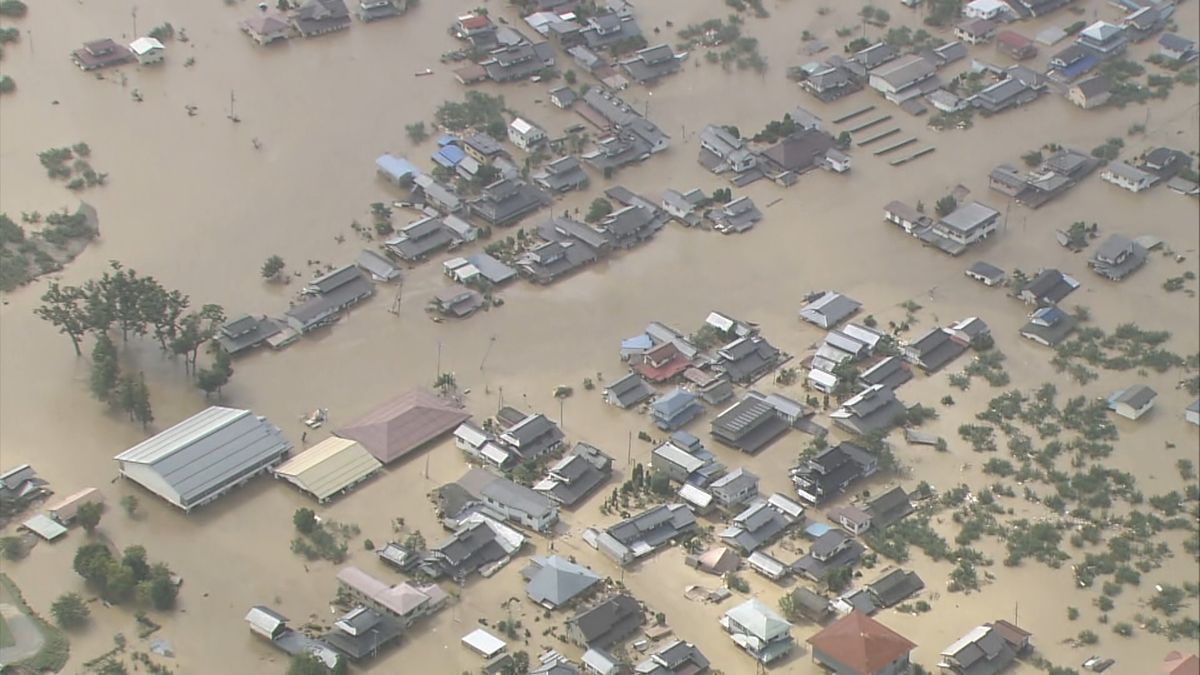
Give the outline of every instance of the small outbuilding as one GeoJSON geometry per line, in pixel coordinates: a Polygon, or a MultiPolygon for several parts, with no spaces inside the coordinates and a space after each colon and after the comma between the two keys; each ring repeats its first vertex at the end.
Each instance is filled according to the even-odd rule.
{"type": "Polygon", "coordinates": [[[491,658],[495,656],[505,649],[506,643],[484,629],[479,628],[464,636],[461,641],[467,647],[486,658],[491,658]]]}
{"type": "Polygon", "coordinates": [[[383,467],[381,462],[373,456],[357,441],[336,437],[330,437],[285,462],[273,471],[275,476],[288,481],[313,496],[322,503],[367,479],[383,467]]]}
{"type": "Polygon", "coordinates": [[[1137,384],[1113,393],[1108,400],[1109,408],[1119,415],[1131,420],[1137,420],[1152,408],[1157,398],[1157,393],[1147,385],[1137,384]]]}
{"type": "Polygon", "coordinates": [[[129,50],[133,53],[139,64],[146,65],[161,63],[165,57],[165,47],[158,39],[151,37],[139,37],[130,43],[129,50]]]}
{"type": "Polygon", "coordinates": [[[96,488],[88,487],[47,506],[47,512],[51,518],[63,525],[69,525],[74,519],[80,507],[89,503],[104,503],[103,494],[96,488]]]}

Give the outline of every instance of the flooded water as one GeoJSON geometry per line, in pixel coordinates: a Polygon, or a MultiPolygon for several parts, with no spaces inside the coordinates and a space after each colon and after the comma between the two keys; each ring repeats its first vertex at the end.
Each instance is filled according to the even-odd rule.
{"type": "MultiPolygon", "coordinates": [[[[655,89],[626,92],[673,138],[672,150],[557,203],[556,210],[585,206],[601,188],[618,182],[653,197],[666,188],[721,187],[695,160],[698,130],[711,121],[753,130],[801,104],[827,120],[872,102],[937,152],[900,169],[859,150],[849,176],[813,172],[788,191],[763,182],[746,189],[767,216],[752,233],[734,238],[669,226],[654,242],[546,289],[519,284],[502,292],[507,304],[464,322],[435,324],[423,312],[426,301],[447,283],[435,261],[408,272],[399,313],[388,313],[394,291],[386,288],[334,327],[285,350],[242,359],[222,401],[266,415],[299,445],[303,412],[329,407],[332,429],[411,385],[431,385],[439,367],[455,373],[473,413],[487,415],[503,402],[557,416],[556,384],[576,386],[562,413],[568,437],[604,447],[625,471],[627,438],[650,427],[645,419],[607,407],[580,381],[623,374],[617,344],[655,318],[691,332],[713,308],[759,323],[771,343],[800,356],[822,336],[795,316],[804,292],[831,287],[851,295],[883,323],[904,317],[899,304],[912,298],[923,306],[916,329],[976,314],[990,323],[1018,388],[1054,380],[1061,394],[1100,395],[1127,384],[1133,374],[1106,372],[1082,390],[1049,369],[1050,352],[1018,338],[1023,308],[961,275],[971,261],[982,258],[1007,269],[1056,266],[1084,281],[1069,303],[1086,305],[1104,329],[1129,321],[1174,333],[1166,348],[1181,354],[1200,350],[1197,300],[1159,288],[1165,278],[1197,270],[1198,204],[1160,188],[1136,196],[1091,177],[1065,197],[1033,213],[986,189],[990,168],[1050,141],[1087,150],[1144,122],[1148,134],[1126,140],[1131,151],[1162,143],[1194,152],[1200,144],[1197,89],[1180,86],[1155,107],[1085,112],[1053,97],[955,132],[937,133],[868,92],[822,106],[783,78],[786,67],[813,60],[800,53],[799,31],[807,28],[840,51],[835,28],[859,25],[850,5],[818,17],[817,3],[776,0],[769,20],[747,18],[745,32],[758,38],[771,67],[765,76],[724,72],[694,56],[681,73],[655,89]],[[882,205],[893,199],[931,204],[958,184],[1006,214],[1007,230],[961,260],[934,254],[882,221],[882,205]],[[1187,257],[1179,264],[1155,254],[1146,268],[1119,285],[1103,282],[1053,240],[1053,230],[1077,220],[1099,223],[1102,233],[1154,234],[1187,257]]],[[[139,30],[168,20],[191,38],[169,43],[165,66],[106,71],[102,80],[74,69],[66,54],[100,35],[128,40],[134,17],[105,3],[35,4],[0,66],[19,87],[0,101],[0,209],[10,214],[75,205],[73,194],[46,178],[34,155],[45,148],[86,141],[111,184],[84,194],[100,213],[103,236],[60,276],[64,283],[82,283],[114,259],[230,312],[278,313],[286,306],[289,288],[264,284],[257,270],[267,255],[278,254],[307,276],[306,260],[347,264],[362,246],[348,225],[368,221],[367,204],[395,196],[374,175],[372,160],[383,151],[405,153],[422,165],[433,143],[411,148],[403,125],[431,118],[436,103],[464,92],[436,57],[456,47],[444,26],[479,2],[427,2],[407,17],[266,49],[257,48],[235,28],[254,5],[170,0],[139,7],[139,30]],[[231,91],[240,125],[229,122],[231,91]],[[411,77],[430,66],[434,77],[411,77]]],[[[251,604],[273,604],[294,622],[328,621],[336,566],[304,563],[288,551],[293,509],[311,505],[305,497],[265,478],[187,517],[115,478],[113,456],[145,435],[88,397],[88,359],[75,359],[68,341],[32,315],[45,280],[7,296],[0,319],[0,464],[32,463],[60,495],[97,485],[114,505],[124,493],[140,495],[144,513],[132,520],[112,508],[99,529],[118,546],[140,543],[186,578],[178,612],[158,617],[180,673],[283,672],[283,658],[247,632],[242,617],[251,604]]],[[[1073,588],[1069,569],[993,567],[997,580],[969,597],[943,591],[950,565],[917,557],[912,564],[926,580],[935,611],[916,617],[885,610],[878,618],[919,643],[913,659],[931,669],[941,649],[979,622],[1017,616],[1054,663],[1076,665],[1091,654],[1060,643],[1086,626],[1103,637],[1093,651],[1120,659],[1115,674],[1149,672],[1173,644],[1145,633],[1124,640],[1097,623],[1091,593],[1073,588]],[[1063,622],[1067,604],[1084,610],[1078,623],[1063,622]]],[[[440,534],[425,493],[459,476],[465,464],[447,442],[319,511],[383,542],[396,515],[434,539],[440,534]]],[[[467,582],[459,603],[419,629],[375,665],[374,672],[459,673],[482,664],[457,643],[480,619],[505,619],[502,600],[522,594],[517,560],[492,579],[467,582]]],[[[730,606],[697,605],[682,595],[687,584],[717,584],[682,565],[680,551],[669,551],[625,573],[624,583],[726,673],[750,672],[753,664],[724,637],[715,619],[730,606]]],[[[1198,455],[1196,430],[1181,421],[1188,400],[1172,373],[1142,377],[1160,393],[1156,410],[1139,424],[1119,422],[1122,438],[1110,464],[1135,473],[1147,496],[1178,488],[1175,460],[1198,455]]],[[[150,341],[124,347],[125,368],[145,370],[160,430],[206,405],[178,364],[162,361],[150,341]]],[[[63,590],[84,590],[70,563],[85,535],[78,532],[4,567],[42,613],[63,590]]],[[[976,455],[954,440],[947,456],[898,443],[912,483],[986,485],[976,455]]],[[[754,459],[714,447],[728,466],[743,464],[764,478],[762,489],[790,492],[785,471],[808,438],[794,432],[754,459]]],[[[112,633],[136,634],[131,610],[95,606],[93,625],[73,640],[69,672],[111,647],[112,633]]],[[[666,36],[684,25],[729,12],[718,0],[639,3],[640,24],[666,36]]],[[[512,108],[555,131],[579,121],[549,104],[544,84],[483,88],[504,95],[512,108]]],[[[580,529],[607,522],[595,498],[571,514],[557,546],[616,579],[621,571],[580,542],[580,529]]],[[[929,427],[948,438],[993,395],[979,382],[929,427]]],[[[1196,565],[1172,539],[1177,556],[1143,580],[1137,605],[1155,583],[1195,580],[1196,565]]],[[[523,604],[531,654],[551,646],[577,657],[579,651],[541,633],[550,622],[523,604]]],[[[914,380],[899,391],[904,401],[935,404],[948,389],[942,375],[914,380]]],[[[392,579],[358,540],[348,561],[392,579]]],[[[748,573],[753,593],[773,606],[782,590],[748,573]]],[[[816,673],[804,649],[776,671],[816,673]]],[[[1112,613],[1114,623],[1139,611],[1129,590],[1112,613]]],[[[1175,19],[1184,29],[1197,23],[1197,3],[1184,3],[1175,19]]],[[[1077,20],[1066,14],[1019,28],[1024,34],[1077,20]]],[[[1084,17],[1117,18],[1116,9],[1092,0],[1084,17]]],[[[648,461],[650,445],[633,441],[632,461],[648,461]]],[[[519,20],[507,5],[489,2],[493,15],[519,20]]],[[[892,25],[918,19],[897,5],[892,25]]],[[[983,45],[972,56],[1009,63],[983,45]]],[[[816,630],[807,625],[794,631],[800,644],[816,630]]],[[[1023,501],[1012,500],[1018,515],[1032,515],[1023,501]]],[[[1000,560],[994,539],[980,548],[1000,560]]]]}

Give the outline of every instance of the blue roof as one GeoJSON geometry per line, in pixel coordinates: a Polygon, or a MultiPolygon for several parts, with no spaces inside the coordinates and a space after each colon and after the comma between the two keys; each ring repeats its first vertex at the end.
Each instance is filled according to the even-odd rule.
{"type": "Polygon", "coordinates": [[[458,165],[465,157],[465,153],[458,145],[444,145],[436,152],[432,156],[433,161],[448,168],[452,168],[458,165]]]}
{"type": "Polygon", "coordinates": [[[1092,70],[1098,64],[1098,60],[1094,55],[1089,55],[1084,57],[1067,67],[1060,70],[1064,76],[1072,80],[1092,70]]]}
{"type": "Polygon", "coordinates": [[[399,179],[409,176],[417,176],[421,174],[420,170],[405,158],[393,156],[389,154],[385,154],[377,158],[375,163],[378,169],[386,173],[394,179],[399,179]]]}
{"type": "Polygon", "coordinates": [[[833,529],[830,525],[819,522],[814,522],[805,528],[805,533],[810,536],[816,538],[821,536],[833,529]]]}
{"type": "Polygon", "coordinates": [[[621,349],[638,349],[649,350],[653,345],[653,341],[648,335],[643,334],[641,335],[626,339],[621,342],[621,349]]]}
{"type": "Polygon", "coordinates": [[[455,136],[450,134],[446,134],[438,138],[437,143],[438,147],[443,147],[449,145],[456,145],[460,140],[455,136]]]}
{"type": "Polygon", "coordinates": [[[1056,323],[1066,316],[1064,311],[1057,307],[1052,306],[1048,306],[1039,309],[1033,313],[1033,318],[1042,320],[1050,324],[1056,323]]]}
{"type": "Polygon", "coordinates": [[[678,387],[654,401],[653,406],[656,412],[665,417],[669,418],[673,417],[692,403],[696,398],[695,394],[678,387]]]}

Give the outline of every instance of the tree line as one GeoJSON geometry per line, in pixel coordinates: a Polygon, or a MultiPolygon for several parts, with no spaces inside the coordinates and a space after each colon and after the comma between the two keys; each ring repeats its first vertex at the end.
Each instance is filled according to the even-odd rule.
{"type": "Polygon", "coordinates": [[[172,359],[182,356],[185,370],[193,374],[197,385],[207,396],[220,391],[233,374],[230,355],[214,343],[213,364],[208,368],[197,368],[199,350],[214,339],[226,317],[221,305],[207,304],[192,310],[190,297],[177,290],[168,290],[152,277],[142,275],[116,261],[110,261],[109,268],[100,278],[87,281],[81,286],[70,286],[52,282],[41,298],[42,304],[33,311],[35,315],[50,323],[70,339],[76,355],[82,357],[84,340],[90,335],[94,339],[90,388],[96,398],[128,413],[131,419],[147,425],[154,420],[143,372],[122,374],[113,337],[118,332],[124,344],[131,338],[150,337],[158,342],[162,355],[172,359]]]}

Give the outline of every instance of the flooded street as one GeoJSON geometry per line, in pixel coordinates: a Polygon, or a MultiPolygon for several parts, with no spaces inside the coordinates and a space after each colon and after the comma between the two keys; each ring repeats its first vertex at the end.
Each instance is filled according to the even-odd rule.
{"type": "MultiPolygon", "coordinates": [[[[904,319],[907,299],[924,306],[909,336],[972,315],[988,321],[1016,389],[1054,381],[1060,396],[1102,396],[1137,379],[1160,392],[1155,410],[1140,422],[1118,421],[1121,438],[1106,465],[1133,473],[1147,497],[1182,488],[1174,463],[1200,457],[1196,429],[1181,418],[1192,398],[1175,386],[1182,372],[1098,371],[1100,378],[1082,388],[1050,367],[1052,352],[1018,336],[1026,307],[962,276],[980,258],[1008,270],[1058,267],[1083,283],[1064,304],[1088,306],[1095,325],[1109,331],[1124,322],[1173,333],[1164,348],[1184,356],[1200,351],[1200,308],[1195,297],[1162,290],[1164,279],[1200,270],[1200,207],[1162,187],[1137,195],[1091,177],[1059,199],[1034,212],[987,188],[988,171],[1048,142],[1089,151],[1112,135],[1126,138],[1126,157],[1160,144],[1194,152],[1200,147],[1200,93],[1177,84],[1167,100],[1120,110],[1082,111],[1056,95],[985,120],[966,131],[935,132],[868,90],[825,106],[785,79],[786,68],[842,51],[835,28],[859,25],[854,4],[818,17],[815,1],[767,0],[771,19],[744,19],[770,64],[767,74],[727,73],[697,57],[651,92],[634,86],[623,95],[672,137],[672,149],[556,202],[554,212],[585,206],[616,183],[656,199],[664,189],[727,187],[696,162],[698,132],[706,123],[735,124],[748,134],[799,105],[827,121],[870,103],[936,152],[899,169],[857,147],[849,175],[813,171],[788,190],[762,180],[745,189],[766,216],[750,234],[729,237],[670,224],[655,240],[544,289],[521,281],[500,292],[504,305],[461,322],[432,323],[424,305],[445,286],[438,257],[406,272],[398,314],[388,312],[397,290],[387,285],[336,324],[279,352],[263,351],[239,360],[221,401],[269,417],[299,449],[305,412],[324,406],[332,418],[309,445],[386,399],[451,371],[477,420],[494,413],[500,403],[559,416],[554,386],[574,386],[561,415],[568,440],[590,442],[614,456],[618,469],[604,494],[624,480],[629,436],[632,462],[648,463],[652,445],[635,439],[639,430],[660,437],[645,417],[608,406],[581,381],[625,374],[617,346],[654,319],[692,333],[712,309],[760,324],[764,336],[787,353],[803,357],[823,336],[795,315],[808,291],[833,288],[856,299],[883,324],[904,319]],[[931,204],[959,184],[1006,216],[1004,232],[958,259],[937,254],[883,221],[883,205],[894,199],[931,204]],[[1053,231],[1080,220],[1098,223],[1101,234],[1157,235],[1184,261],[1153,253],[1146,267],[1118,285],[1089,272],[1085,257],[1056,245],[1053,231]],[[829,43],[831,51],[813,58],[799,53],[803,28],[829,43]],[[1146,135],[1125,136],[1135,122],[1146,124],[1146,135]]],[[[86,141],[110,184],[81,193],[99,212],[102,236],[55,279],[79,285],[116,260],[230,314],[281,314],[298,285],[267,285],[258,274],[264,258],[277,253],[307,279],[315,269],[304,261],[346,265],[366,246],[349,224],[370,221],[368,204],[400,197],[374,174],[374,158],[389,151],[428,167],[433,140],[413,148],[403,129],[466,91],[437,56],[458,47],[444,27],[479,1],[426,2],[408,16],[260,49],[235,27],[255,5],[171,0],[142,4],[135,19],[140,30],[168,20],[191,40],[169,42],[164,66],[81,73],[66,56],[81,43],[104,35],[128,42],[131,13],[89,0],[80,4],[34,4],[0,65],[19,87],[0,101],[0,212],[75,209],[77,196],[45,176],[35,154],[50,147],[86,141]]],[[[114,456],[147,434],[89,396],[89,358],[75,358],[68,339],[34,316],[46,278],[5,296],[0,311],[0,466],[31,463],[59,495],[99,486],[110,504],[98,531],[120,547],[139,543],[185,578],[178,611],[152,614],[175,649],[178,674],[284,672],[283,654],[248,632],[242,618],[251,605],[272,605],[299,627],[310,618],[328,623],[338,565],[305,562],[289,551],[293,511],[302,506],[362,530],[346,562],[398,583],[361,540],[387,541],[396,516],[434,542],[443,536],[426,493],[461,476],[466,464],[451,442],[443,442],[325,507],[267,477],[187,516],[116,476],[114,456]],[[131,520],[116,505],[125,493],[139,496],[143,513],[131,520]]],[[[945,592],[950,564],[912,555],[934,611],[913,616],[886,609],[876,617],[918,644],[912,660],[932,669],[941,650],[978,623],[1017,616],[1043,656],[1073,668],[1094,652],[1119,659],[1111,674],[1143,675],[1171,648],[1198,649],[1141,631],[1128,640],[1097,623],[1096,589],[1075,589],[1069,564],[1055,571],[1031,560],[1005,568],[1003,544],[987,536],[976,546],[995,561],[995,580],[969,596],[945,592]],[[1087,627],[1101,635],[1100,645],[1077,649],[1061,642],[1087,627]],[[1081,608],[1078,622],[1066,623],[1066,606],[1081,608]]],[[[542,632],[566,617],[543,618],[525,598],[519,573],[529,553],[546,554],[547,540],[534,536],[535,546],[490,579],[472,578],[454,603],[371,666],[372,673],[475,673],[483,662],[458,643],[484,617],[495,624],[508,597],[520,596],[531,656],[551,647],[576,658],[581,651],[542,632]]],[[[955,431],[1000,392],[977,379],[968,392],[949,389],[945,374],[917,377],[897,392],[902,401],[937,406],[942,416],[924,427],[950,441],[945,455],[891,436],[906,475],[869,483],[872,492],[925,480],[942,490],[963,482],[977,489],[996,481],[955,431]],[[947,392],[958,401],[951,409],[936,404],[947,392]]],[[[753,662],[724,635],[716,618],[738,601],[701,605],[683,597],[686,585],[720,583],[683,565],[683,551],[673,548],[625,571],[624,584],[727,675],[752,672],[753,662]]],[[[180,363],[161,359],[153,339],[118,344],[126,371],[145,370],[158,432],[207,405],[180,363]]],[[[77,528],[55,544],[40,543],[24,561],[0,564],[43,616],[59,593],[86,590],[71,561],[86,535],[77,528]]],[[[761,490],[794,494],[786,472],[810,437],[794,431],[754,458],[708,442],[726,466],[744,465],[762,478],[761,490]]],[[[111,648],[113,633],[137,634],[132,608],[94,605],[91,625],[72,640],[68,673],[111,648]]],[[[1198,568],[1176,532],[1167,535],[1175,556],[1117,599],[1111,622],[1132,621],[1157,583],[1195,581],[1198,568]]],[[[639,2],[638,22],[670,42],[682,26],[729,13],[720,0],[639,2]]],[[[616,580],[622,571],[579,539],[582,528],[616,521],[599,513],[599,493],[570,513],[554,546],[616,580]]],[[[546,84],[481,86],[553,133],[581,121],[549,104],[546,84]]],[[[817,630],[808,624],[793,630],[801,649],[772,672],[817,673],[803,641],[817,630]]],[[[746,570],[753,593],[774,607],[783,589],[746,570]]],[[[1175,21],[1193,37],[1200,12],[1195,2],[1180,5],[1175,21]]],[[[1064,12],[1017,28],[1024,34],[1077,19],[1064,12]]],[[[1005,500],[1018,517],[1037,518],[1047,510],[1018,498],[1005,500]]],[[[1085,18],[1120,18],[1113,6],[1089,0],[1085,18]]],[[[520,22],[512,6],[491,0],[491,14],[520,22]]],[[[1009,64],[987,44],[971,50],[977,58],[1009,64]]],[[[891,25],[920,22],[897,2],[891,25]]],[[[687,428],[706,441],[711,412],[687,428]]],[[[529,230],[551,213],[546,209],[521,222],[529,230]]],[[[948,511],[938,531],[954,539],[948,511]]],[[[1142,61],[1154,42],[1132,49],[1142,61]]],[[[781,390],[803,400],[800,384],[781,390]]]]}

